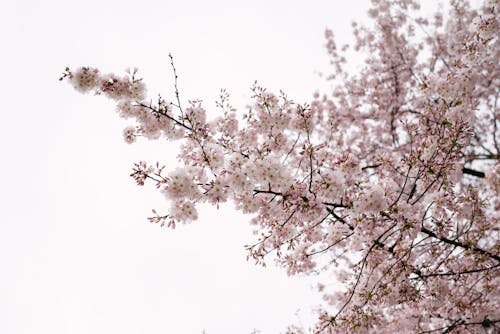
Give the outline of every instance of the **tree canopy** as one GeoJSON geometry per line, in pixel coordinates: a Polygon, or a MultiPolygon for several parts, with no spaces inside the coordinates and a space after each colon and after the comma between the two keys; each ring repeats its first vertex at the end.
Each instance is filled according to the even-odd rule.
{"type": "MultiPolygon", "coordinates": [[[[499,92],[499,47],[498,0],[486,0],[477,8],[462,0],[449,1],[447,13],[435,12],[430,18],[420,13],[418,0],[373,0],[369,12],[372,22],[368,25],[353,23],[353,44],[337,47],[332,30],[325,32],[327,50],[332,63],[332,91],[314,94],[309,104],[297,104],[284,93],[275,94],[257,85],[252,86],[253,96],[249,108],[238,112],[230,103],[229,95],[223,90],[217,103],[219,117],[208,120],[203,102],[194,100],[183,106],[177,87],[177,75],[172,58],[176,97],[172,102],[160,97],[154,103],[147,99],[145,84],[134,69],[125,75],[105,74],[93,67],[67,68],[62,77],[82,93],[92,91],[116,100],[118,114],[135,122],[124,130],[124,139],[131,144],[138,138],[180,140],[179,168],[167,171],[161,164],[136,163],[131,175],[140,186],[152,181],[172,205],[166,213],[155,213],[149,220],[172,228],[198,219],[197,204],[233,201],[237,209],[247,214],[258,233],[256,242],[247,246],[249,259],[263,265],[269,255],[274,256],[289,275],[325,271],[330,280],[318,284],[327,304],[320,313],[313,333],[494,333],[500,326],[499,256],[500,159],[498,98],[499,92]],[[355,74],[346,69],[351,52],[362,54],[365,61],[355,74]]],[[[287,333],[304,333],[304,329],[291,325],[287,333]]]]}

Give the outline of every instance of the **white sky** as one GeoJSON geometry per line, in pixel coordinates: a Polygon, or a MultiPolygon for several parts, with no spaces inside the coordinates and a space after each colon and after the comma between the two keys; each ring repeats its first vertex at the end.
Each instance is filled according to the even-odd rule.
{"type": "Polygon", "coordinates": [[[368,1],[180,1],[8,1],[0,5],[2,79],[0,83],[2,102],[0,213],[0,334],[43,333],[195,333],[200,334],[249,333],[255,328],[264,333],[277,333],[293,322],[308,322],[308,313],[319,301],[309,279],[287,277],[284,271],[274,268],[259,269],[246,260],[243,245],[255,241],[246,222],[250,219],[235,212],[228,206],[201,210],[199,221],[172,231],[146,222],[152,208],[166,209],[169,205],[154,187],[138,188],[129,176],[133,163],[140,160],[164,162],[175,169],[176,146],[160,141],[126,145],[122,139],[122,130],[128,123],[118,118],[112,102],[100,97],[81,95],[57,79],[66,66],[91,65],[106,71],[122,72],[127,67],[138,66],[148,86],[151,98],[161,93],[169,97],[173,91],[172,75],[167,56],[172,51],[180,78],[179,87],[183,99],[203,99],[207,108],[212,109],[221,87],[232,93],[232,104],[241,110],[250,100],[250,87],[254,80],[274,91],[282,89],[297,102],[306,102],[318,87],[328,87],[315,72],[329,70],[322,31],[328,26],[345,41],[349,37],[351,19],[363,18],[368,1]]]}

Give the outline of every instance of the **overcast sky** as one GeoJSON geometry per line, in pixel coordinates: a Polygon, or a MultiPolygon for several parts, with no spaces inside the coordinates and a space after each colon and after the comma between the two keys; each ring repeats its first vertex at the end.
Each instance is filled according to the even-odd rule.
{"type": "Polygon", "coordinates": [[[247,223],[249,218],[235,212],[227,204],[220,209],[202,208],[198,222],[171,230],[147,223],[152,208],[161,210],[170,206],[154,187],[138,188],[129,176],[133,163],[142,160],[167,163],[167,169],[176,168],[176,146],[162,140],[128,145],[122,140],[122,129],[129,124],[115,115],[113,103],[105,98],[79,94],[68,85],[57,80],[64,68],[86,65],[99,67],[102,71],[123,73],[124,68],[138,66],[153,98],[159,93],[172,97],[173,82],[168,60],[169,51],[174,55],[179,78],[179,88],[183,99],[204,99],[206,108],[212,110],[221,87],[229,91],[233,105],[242,111],[250,99],[250,87],[254,80],[274,91],[283,90],[298,103],[308,101],[315,90],[329,87],[317,72],[328,72],[328,60],[324,46],[323,31],[329,26],[342,41],[348,41],[351,20],[363,18],[368,1],[221,1],[170,1],[91,0],[75,1],[5,1],[0,7],[2,78],[0,82],[2,102],[1,117],[0,256],[0,334],[119,333],[193,333],[200,334],[249,333],[255,328],[266,334],[277,333],[293,322],[310,323],[309,311],[320,301],[311,285],[314,280],[301,277],[287,277],[284,271],[271,266],[263,270],[246,261],[243,245],[255,240],[247,223]]]}

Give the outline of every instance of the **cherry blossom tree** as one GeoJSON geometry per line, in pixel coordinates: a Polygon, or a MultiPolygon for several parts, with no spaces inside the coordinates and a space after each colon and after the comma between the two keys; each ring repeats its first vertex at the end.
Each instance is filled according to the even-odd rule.
{"type": "MultiPolygon", "coordinates": [[[[296,104],[283,93],[275,94],[257,85],[252,86],[253,97],[249,107],[241,113],[232,107],[227,93],[223,90],[217,103],[219,117],[207,120],[204,104],[196,99],[182,106],[177,87],[177,74],[171,57],[175,80],[175,100],[168,101],[161,97],[154,103],[147,99],[145,85],[135,69],[124,76],[101,73],[96,67],[66,68],[62,77],[82,93],[92,91],[116,100],[119,115],[135,123],[123,131],[126,142],[133,143],[137,138],[180,140],[179,167],[168,171],[160,164],[136,163],[131,174],[138,184],[153,183],[168,200],[171,208],[164,213],[154,211],[149,220],[172,228],[198,219],[197,205],[201,203],[220,204],[231,200],[238,209],[247,214],[258,233],[254,243],[246,246],[249,258],[262,265],[270,255],[290,274],[323,272],[324,282],[318,285],[326,301],[313,333],[494,333],[500,329],[500,248],[499,239],[500,179],[499,110],[497,104],[500,82],[498,0],[488,0],[476,8],[461,0],[451,0],[445,14],[437,11],[430,19],[420,13],[418,0],[373,0],[369,14],[373,22],[369,25],[353,24],[354,44],[337,48],[332,31],[326,31],[327,50],[332,64],[332,90],[326,94],[315,93],[309,104],[296,104]],[[353,52],[364,55],[363,67],[356,73],[346,71],[347,57],[353,52]]],[[[287,333],[305,333],[303,329],[291,325],[287,333]]]]}

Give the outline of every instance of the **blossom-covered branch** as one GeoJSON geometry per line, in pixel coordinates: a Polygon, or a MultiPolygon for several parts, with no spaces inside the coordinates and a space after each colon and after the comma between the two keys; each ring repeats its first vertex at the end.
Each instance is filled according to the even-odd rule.
{"type": "MultiPolygon", "coordinates": [[[[151,180],[172,205],[165,214],[154,213],[149,221],[172,227],[198,219],[197,204],[206,202],[217,206],[231,199],[238,210],[249,215],[259,237],[248,247],[249,257],[264,266],[269,256],[274,256],[290,275],[325,270],[332,281],[320,285],[326,303],[320,312],[314,333],[475,333],[480,329],[492,334],[497,328],[500,315],[499,265],[500,259],[500,177],[499,112],[497,104],[500,83],[498,0],[487,0],[477,9],[464,0],[450,0],[447,16],[437,12],[430,18],[420,15],[418,0],[373,0],[369,13],[373,21],[371,27],[354,23],[354,44],[337,48],[332,31],[326,30],[327,49],[332,65],[332,91],[324,94],[316,93],[308,104],[297,105],[282,92],[274,94],[257,85],[252,86],[252,102],[246,110],[238,112],[229,102],[229,95],[222,90],[217,106],[221,116],[208,120],[202,101],[192,100],[181,107],[177,71],[170,56],[175,78],[175,103],[159,97],[155,103],[146,99],[145,85],[135,69],[124,76],[105,74],[92,67],[67,68],[63,75],[78,91],[105,95],[116,101],[119,115],[136,123],[124,131],[125,140],[130,144],[138,138],[180,140],[180,166],[167,172],[161,164],[136,163],[131,175],[140,186],[151,180]],[[366,56],[358,74],[346,71],[348,49],[366,56]],[[340,292],[336,282],[345,284],[340,292]]],[[[304,333],[303,329],[292,325],[287,333],[304,333]]]]}

